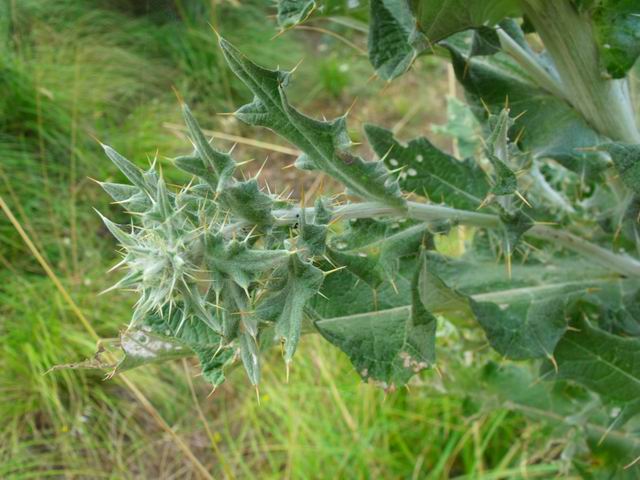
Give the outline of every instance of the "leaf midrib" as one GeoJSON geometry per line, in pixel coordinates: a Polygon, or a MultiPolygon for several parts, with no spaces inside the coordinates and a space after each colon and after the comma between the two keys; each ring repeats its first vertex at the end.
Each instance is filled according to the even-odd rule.
{"type": "MultiPolygon", "coordinates": [[[[282,105],[282,101],[286,101],[286,96],[280,85],[278,85],[279,98],[276,100],[269,92],[264,90],[247,70],[242,62],[236,60],[236,63],[250,80],[257,90],[263,92],[281,114],[287,119],[289,124],[297,133],[303,137],[305,141],[318,155],[324,163],[323,167],[327,169],[329,174],[341,180],[350,188],[364,198],[372,198],[386,202],[386,195],[380,198],[376,195],[370,195],[368,191],[362,189],[361,186],[333,164],[332,159],[327,157],[308,137],[295,123],[282,105]]],[[[232,51],[232,55],[236,54],[232,51]]],[[[364,163],[362,159],[359,160],[364,163]]]]}
{"type": "MultiPolygon", "coordinates": [[[[578,281],[560,282],[541,286],[527,287],[522,287],[472,295],[470,297],[476,301],[492,301],[496,303],[500,302],[499,298],[503,297],[516,296],[529,292],[543,292],[547,290],[553,290],[568,286],[579,285],[590,286],[612,282],[618,279],[602,279],[593,281],[578,281]],[[494,299],[497,295],[498,299],[494,299]]],[[[336,317],[321,318],[317,323],[321,324],[344,321],[352,321],[368,317],[401,314],[408,314],[411,309],[411,303],[391,308],[336,317]]],[[[570,293],[576,293],[580,290],[578,290],[570,293]]],[[[535,302],[541,300],[531,300],[535,302]]],[[[436,309],[435,313],[439,313],[436,309]]]]}

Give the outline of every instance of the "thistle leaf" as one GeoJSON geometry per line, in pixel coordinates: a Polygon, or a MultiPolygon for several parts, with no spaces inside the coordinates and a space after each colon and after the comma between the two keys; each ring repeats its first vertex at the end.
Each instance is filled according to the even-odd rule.
{"type": "Polygon", "coordinates": [[[118,241],[122,246],[127,247],[133,247],[137,245],[137,242],[134,236],[124,231],[117,225],[113,222],[105,217],[99,212],[96,211],[107,228],[111,233],[118,241]]]}
{"type": "Polygon", "coordinates": [[[300,23],[307,18],[316,5],[314,0],[279,0],[278,5],[277,16],[278,24],[283,28],[291,27],[300,23]]]}
{"type": "Polygon", "coordinates": [[[416,57],[427,45],[420,45],[415,19],[406,0],[370,0],[370,19],[368,43],[370,61],[379,76],[384,80],[391,80],[401,75],[409,68],[416,57]]]}
{"type": "Polygon", "coordinates": [[[259,350],[255,339],[248,332],[244,332],[239,336],[240,356],[249,379],[252,385],[257,386],[260,382],[260,374],[261,370],[260,365],[259,350]]]}
{"type": "Polygon", "coordinates": [[[253,102],[240,108],[235,114],[239,119],[249,124],[267,127],[297,146],[307,155],[308,161],[345,185],[350,192],[365,199],[377,200],[401,209],[406,205],[401,195],[397,182],[392,179],[383,165],[378,162],[366,162],[361,158],[353,155],[347,150],[351,143],[348,136],[345,117],[340,117],[330,122],[319,121],[306,116],[293,108],[286,98],[284,89],[289,79],[290,73],[278,70],[270,70],[260,67],[249,60],[227,41],[221,38],[220,45],[227,62],[232,70],[255,95],[253,102]]]}
{"type": "Polygon", "coordinates": [[[514,194],[517,189],[517,178],[514,172],[499,158],[494,155],[487,155],[494,168],[495,182],[491,189],[491,193],[500,196],[514,194]]]}
{"type": "Polygon", "coordinates": [[[518,16],[519,10],[519,4],[517,0],[420,0],[414,3],[414,10],[419,27],[432,45],[444,39],[457,32],[484,26],[493,26],[505,18],[518,16]]]}
{"type": "Polygon", "coordinates": [[[614,164],[620,175],[621,180],[631,189],[637,194],[640,194],[640,145],[627,144],[621,143],[609,143],[599,147],[610,154],[614,164]]]}
{"type": "Polygon", "coordinates": [[[211,235],[206,238],[206,243],[208,267],[213,276],[222,275],[231,279],[243,289],[248,288],[251,282],[264,272],[286,263],[291,254],[286,250],[274,250],[252,249],[246,242],[232,241],[226,243],[221,235],[211,235]]]}
{"type": "Polygon", "coordinates": [[[207,177],[214,182],[215,190],[221,189],[232,176],[235,169],[235,163],[229,154],[218,151],[212,147],[202,131],[197,121],[186,104],[183,104],[183,115],[196,151],[202,161],[203,167],[208,173],[207,177]]]}
{"type": "Polygon", "coordinates": [[[303,310],[308,300],[317,293],[324,279],[321,271],[310,264],[304,262],[295,254],[290,256],[289,262],[286,269],[275,274],[286,275],[286,279],[283,283],[282,288],[274,295],[264,300],[257,310],[257,316],[267,320],[275,320],[275,337],[284,343],[284,356],[287,363],[291,361],[297,347],[300,337],[303,318],[303,310]]]}
{"type": "Polygon", "coordinates": [[[609,74],[614,78],[624,78],[640,55],[640,37],[638,33],[640,29],[640,6],[636,0],[602,0],[592,13],[601,62],[609,74]]]}
{"type": "Polygon", "coordinates": [[[193,355],[193,351],[183,344],[170,337],[139,329],[128,329],[120,335],[120,346],[124,355],[114,369],[113,374],[117,374],[134,368],[153,363],[158,363],[193,355]]]}
{"type": "Polygon", "coordinates": [[[640,340],[636,338],[625,338],[613,335],[591,326],[585,320],[579,320],[576,325],[577,331],[569,330],[555,348],[554,355],[558,368],[557,374],[551,364],[545,366],[543,373],[554,378],[572,380],[599,394],[605,402],[621,405],[637,405],[640,397],[640,340]]]}
{"type": "Polygon", "coordinates": [[[150,198],[139,188],[131,185],[106,182],[99,182],[100,186],[113,198],[115,202],[121,204],[130,212],[141,213],[151,208],[152,204],[150,198]]]}
{"type": "Polygon", "coordinates": [[[516,211],[512,213],[508,212],[502,212],[500,216],[502,230],[501,234],[502,242],[505,254],[509,256],[514,252],[517,245],[524,233],[531,228],[534,224],[533,220],[521,211],[516,211]]]}
{"type": "Polygon", "coordinates": [[[273,223],[273,217],[271,213],[273,202],[272,198],[261,191],[256,180],[229,183],[219,191],[218,199],[222,207],[228,209],[240,217],[256,225],[269,225],[273,223]]]}
{"type": "Polygon", "coordinates": [[[552,297],[537,301],[524,301],[507,304],[500,304],[485,302],[471,302],[472,310],[483,329],[492,347],[502,355],[510,359],[517,360],[546,357],[550,357],[553,353],[555,346],[566,331],[567,323],[564,313],[564,298],[552,297]]]}
{"type": "Polygon", "coordinates": [[[334,318],[327,318],[316,321],[315,325],[323,336],[330,342],[345,352],[362,378],[366,381],[370,379],[381,384],[385,388],[391,389],[405,384],[415,373],[433,364],[435,357],[435,331],[437,323],[435,317],[427,310],[422,302],[420,289],[426,286],[420,282],[421,270],[425,264],[422,260],[414,274],[411,284],[411,303],[409,309],[400,308],[374,311],[334,318]]]}
{"type": "Polygon", "coordinates": [[[448,286],[435,272],[430,266],[433,257],[424,253],[419,275],[419,292],[421,301],[425,308],[431,311],[436,311],[440,313],[461,312],[471,313],[469,297],[448,286]]]}
{"type": "Polygon", "coordinates": [[[445,44],[450,51],[456,76],[464,88],[478,118],[487,120],[486,108],[496,115],[503,110],[507,98],[511,116],[518,119],[509,132],[510,136],[514,139],[519,137],[518,145],[525,154],[531,153],[534,158],[552,158],[571,170],[586,178],[601,172],[607,165],[606,159],[601,152],[594,152],[589,148],[602,143],[603,138],[594,131],[580,115],[564,101],[536,86],[515,62],[501,52],[489,57],[468,57],[453,39],[445,44]]]}
{"type": "Polygon", "coordinates": [[[392,169],[403,167],[399,182],[402,189],[408,191],[427,196],[431,201],[443,202],[453,207],[463,209],[474,209],[478,207],[486,196],[489,189],[484,171],[471,159],[460,161],[438,149],[424,137],[411,140],[406,146],[401,145],[393,136],[392,131],[373,125],[365,125],[365,132],[369,142],[378,156],[384,159],[385,164],[392,169]]]}
{"type": "Polygon", "coordinates": [[[234,353],[232,348],[221,348],[223,338],[202,322],[196,319],[185,317],[185,312],[181,306],[177,306],[171,311],[165,309],[163,315],[154,314],[146,317],[142,323],[143,327],[151,328],[156,333],[177,339],[193,351],[199,358],[204,378],[215,387],[221,384],[225,380],[224,372],[234,360],[234,353]]]}
{"type": "Polygon", "coordinates": [[[111,147],[103,144],[102,146],[107,156],[127,178],[133,185],[144,191],[149,192],[150,186],[145,178],[144,178],[142,170],[117,152],[111,147]]]}
{"type": "Polygon", "coordinates": [[[188,173],[196,176],[202,179],[211,187],[213,191],[217,190],[218,183],[216,174],[209,170],[200,156],[196,154],[180,156],[173,159],[175,166],[188,173]]]}
{"type": "Polygon", "coordinates": [[[360,219],[351,222],[347,231],[341,235],[331,238],[329,256],[338,266],[344,266],[355,275],[375,288],[385,279],[393,280],[398,270],[400,258],[407,256],[415,256],[423,246],[430,245],[431,237],[427,230],[427,225],[423,223],[415,224],[408,222],[402,223],[388,222],[366,219],[360,219]]]}
{"type": "Polygon", "coordinates": [[[322,212],[320,216],[316,215],[313,223],[309,223],[304,209],[302,209],[300,217],[299,228],[300,233],[298,240],[298,247],[304,250],[306,256],[313,257],[317,257],[324,254],[326,247],[326,240],[328,229],[327,224],[322,222],[322,220],[327,220],[322,218],[322,212]]]}

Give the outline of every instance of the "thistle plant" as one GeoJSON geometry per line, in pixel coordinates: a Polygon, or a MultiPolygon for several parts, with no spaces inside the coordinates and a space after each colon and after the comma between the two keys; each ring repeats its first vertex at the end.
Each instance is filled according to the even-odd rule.
{"type": "MultiPolygon", "coordinates": [[[[198,355],[205,378],[216,387],[223,381],[226,368],[242,363],[252,384],[259,385],[261,352],[280,344],[288,369],[303,334],[317,333],[344,352],[362,379],[391,391],[406,384],[417,372],[437,368],[437,325],[447,322],[478,333],[504,359],[538,362],[541,378],[579,389],[572,399],[613,409],[610,418],[592,420],[593,406],[586,407],[584,430],[590,439],[595,431],[622,435],[640,409],[640,215],[640,137],[627,76],[640,52],[640,6],[632,0],[370,0],[368,7],[348,7],[352,2],[279,0],[278,19],[283,30],[330,14],[368,21],[369,58],[378,76],[392,82],[427,54],[449,57],[482,134],[480,138],[463,138],[470,156],[459,159],[437,148],[425,136],[402,143],[384,126],[364,125],[365,136],[377,159],[365,159],[356,154],[346,129],[347,115],[329,121],[312,118],[295,109],[285,95],[292,72],[258,66],[223,38],[217,38],[229,68],[255,97],[234,113],[245,124],[270,129],[301,150],[296,167],[332,177],[346,188],[347,197],[319,197],[312,206],[263,191],[256,179],[235,179],[236,159],[209,142],[186,104],[182,109],[194,151],[175,160],[175,166],[193,175],[193,181],[178,190],[168,189],[156,167],[145,173],[107,146],[105,152],[127,177],[131,185],[104,183],[103,188],[135,218],[133,226],[123,227],[104,221],[123,248],[126,276],[114,287],[135,289],[140,297],[121,343],[125,355],[114,371],[186,355],[198,355]],[[437,238],[461,225],[468,226],[466,252],[460,257],[448,257],[436,249],[437,238]]],[[[504,381],[498,370],[487,370],[488,379],[504,381]]]]}

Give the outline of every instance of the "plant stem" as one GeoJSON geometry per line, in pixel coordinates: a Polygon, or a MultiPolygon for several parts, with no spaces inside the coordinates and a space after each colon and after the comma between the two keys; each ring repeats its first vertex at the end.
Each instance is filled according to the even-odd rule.
{"type": "Polygon", "coordinates": [[[634,113],[630,99],[628,83],[626,79],[614,80],[607,77],[600,64],[599,54],[591,21],[587,13],[580,13],[569,0],[522,0],[525,13],[534,26],[552,60],[561,80],[561,89],[569,101],[597,131],[613,140],[631,143],[640,143],[640,132],[636,126],[634,113]]]}
{"type": "Polygon", "coordinates": [[[514,58],[519,65],[531,76],[538,85],[550,93],[559,98],[566,99],[567,97],[564,91],[562,83],[543,67],[533,55],[519,44],[501,28],[497,28],[497,32],[503,50],[514,58]]]}
{"type": "MultiPolygon", "coordinates": [[[[405,212],[378,202],[365,202],[348,204],[337,208],[334,212],[334,218],[344,220],[359,218],[380,217],[406,217],[423,221],[429,221],[448,220],[452,222],[484,228],[498,228],[501,224],[500,218],[494,215],[454,209],[449,207],[419,203],[409,201],[405,212]]],[[[610,270],[625,276],[640,276],[640,261],[625,255],[617,254],[563,230],[554,229],[544,225],[535,225],[524,234],[530,237],[551,242],[556,245],[561,246],[584,256],[610,270]]],[[[291,209],[275,211],[274,215],[278,224],[285,225],[297,222],[301,213],[300,208],[296,207],[291,209]]],[[[312,219],[315,213],[314,207],[307,207],[304,212],[308,219],[312,219]]]]}

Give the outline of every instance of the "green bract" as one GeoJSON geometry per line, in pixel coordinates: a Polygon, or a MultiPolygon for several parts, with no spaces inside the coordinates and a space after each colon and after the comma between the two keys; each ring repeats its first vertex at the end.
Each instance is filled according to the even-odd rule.
{"type": "MultiPolygon", "coordinates": [[[[353,200],[339,205],[322,198],[306,208],[263,191],[255,179],[241,181],[234,177],[235,160],[208,141],[187,106],[184,113],[194,151],[175,160],[175,166],[194,176],[188,186],[170,190],[154,167],[145,173],[107,146],[105,151],[131,184],[102,183],[104,190],[136,218],[132,227],[121,227],[104,220],[122,247],[127,274],[117,285],[140,293],[129,329],[120,340],[125,355],[115,371],[186,355],[198,355],[207,381],[219,385],[228,366],[242,362],[253,385],[260,382],[260,351],[281,343],[286,364],[292,361],[302,334],[317,332],[347,355],[362,378],[391,390],[408,382],[413,375],[438,364],[436,329],[442,318],[481,333],[481,339],[505,359],[540,361],[543,377],[580,386],[582,398],[616,408],[615,415],[587,432],[621,428],[639,410],[640,378],[640,230],[640,139],[626,76],[640,50],[640,4],[631,1],[513,0],[371,0],[368,38],[371,63],[381,78],[391,80],[412,67],[420,55],[437,54],[449,58],[482,130],[482,141],[472,139],[473,124],[449,124],[440,131],[460,137],[467,158],[457,158],[436,148],[427,138],[399,139],[383,126],[365,125],[366,138],[377,158],[365,159],[353,152],[344,116],[331,121],[308,117],[290,105],[285,92],[292,73],[257,65],[223,38],[218,40],[229,67],[254,95],[253,101],[234,112],[240,121],[274,131],[302,151],[296,166],[330,176],[342,184],[353,200]],[[457,259],[436,251],[437,239],[460,225],[468,225],[466,253],[457,259]],[[535,50],[529,43],[532,35],[538,36],[535,50]],[[520,28],[525,15],[528,33],[520,28]]],[[[349,2],[280,0],[277,17],[283,30],[321,15],[350,15],[349,2]]],[[[488,387],[504,396],[510,373],[487,372],[488,387]]],[[[461,105],[450,102],[455,118],[470,118],[461,105]]],[[[546,404],[540,409],[566,411],[565,404],[546,404]]]]}

